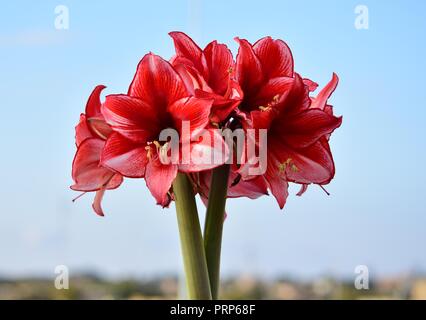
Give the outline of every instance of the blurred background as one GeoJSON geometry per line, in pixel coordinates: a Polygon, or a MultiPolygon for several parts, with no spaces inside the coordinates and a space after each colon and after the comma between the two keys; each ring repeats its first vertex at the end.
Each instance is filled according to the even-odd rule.
{"type": "MultiPolygon", "coordinates": [[[[75,152],[74,129],[91,91],[98,84],[106,84],[105,94],[126,92],[140,59],[150,51],[169,59],[175,51],[167,32],[178,30],[186,32],[203,47],[214,39],[227,44],[236,55],[237,46],[233,38],[238,36],[253,42],[266,35],[285,40],[293,51],[296,71],[324,86],[336,71],[341,81],[330,102],[337,115],[343,115],[343,126],[333,134],[331,145],[336,165],[336,177],[327,188],[329,197],[319,187],[310,187],[302,197],[295,197],[298,187],[293,187],[285,208],[281,211],[272,196],[256,200],[240,199],[228,201],[222,252],[223,298],[272,298],[283,299],[306,298],[426,298],[426,241],[425,178],[426,94],[422,84],[425,71],[426,2],[417,1],[353,0],[291,1],[209,1],[205,0],[153,1],[41,1],[2,2],[0,13],[0,92],[1,99],[0,216],[0,298],[174,298],[180,293],[182,268],[174,207],[163,209],[156,205],[143,180],[126,179],[122,187],[106,194],[103,204],[106,217],[99,218],[91,210],[93,195],[89,194],[72,203],[78,193],[71,191],[71,164],[75,152]],[[65,265],[70,273],[69,290],[55,290],[55,267],[65,265]],[[369,290],[357,290],[354,285],[360,264],[368,268],[369,290]]],[[[204,206],[199,203],[202,221],[204,206]]]]}

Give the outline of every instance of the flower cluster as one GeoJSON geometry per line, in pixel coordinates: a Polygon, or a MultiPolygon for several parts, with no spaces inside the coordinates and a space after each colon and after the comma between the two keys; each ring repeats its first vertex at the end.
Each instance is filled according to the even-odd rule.
{"type": "MultiPolygon", "coordinates": [[[[256,198],[271,192],[282,209],[288,195],[288,182],[301,184],[300,196],[310,184],[317,184],[321,186],[330,182],[335,172],[329,141],[331,133],[341,125],[342,117],[335,117],[328,100],[338,84],[338,78],[334,73],[330,82],[313,98],[312,93],[319,86],[314,82],[295,73],[292,53],[284,41],[265,37],[252,44],[244,39],[235,38],[239,45],[238,53],[235,60],[226,45],[213,41],[202,50],[190,37],[181,32],[170,32],[177,53],[168,61],[151,53],[144,56],[138,66],[127,93],[108,95],[102,103],[100,97],[104,86],[96,87],[88,100],[85,111],[76,127],[76,139],[77,151],[73,162],[72,175],[74,182],[71,189],[86,192],[96,192],[93,208],[97,214],[102,215],[101,201],[105,191],[119,187],[125,178],[144,178],[148,188],[158,204],[165,207],[174,199],[172,184],[178,172],[187,173],[196,192],[207,202],[212,169],[226,162],[231,163],[229,176],[228,197],[243,197],[256,198]],[[224,129],[255,130],[267,130],[267,163],[258,165],[265,167],[261,175],[251,175],[249,168],[255,164],[247,158],[232,163],[228,159],[236,157],[232,150],[235,146],[226,144],[220,132],[224,129]],[[189,152],[197,152],[223,155],[221,162],[201,163],[194,161],[182,161],[183,151],[178,153],[177,161],[167,162],[161,160],[170,152],[168,142],[159,140],[161,132],[167,129],[173,129],[180,133],[179,143],[187,145],[189,152]],[[198,139],[201,132],[209,134],[213,139],[198,139]],[[182,121],[189,122],[189,131],[183,128],[182,121]],[[223,143],[210,143],[219,140],[223,143]]],[[[258,136],[253,136],[254,144],[258,148],[261,144],[258,136]]]]}

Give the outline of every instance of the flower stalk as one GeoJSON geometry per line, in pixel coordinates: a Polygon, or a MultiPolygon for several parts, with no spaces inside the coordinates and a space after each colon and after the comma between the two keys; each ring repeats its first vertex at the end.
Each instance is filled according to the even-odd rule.
{"type": "Polygon", "coordinates": [[[220,268],[221,248],[223,227],[225,216],[225,207],[227,195],[228,181],[230,169],[230,165],[226,164],[213,169],[206,216],[204,231],[204,248],[206,256],[211,290],[213,300],[218,299],[220,280],[220,268]]]}
{"type": "Polygon", "coordinates": [[[195,199],[192,186],[186,174],[178,173],[176,178],[173,183],[173,189],[175,196],[176,209],[184,267],[186,279],[186,283],[188,292],[188,298],[192,300],[212,300],[205,253],[203,246],[203,240],[199,220],[195,199]]]}

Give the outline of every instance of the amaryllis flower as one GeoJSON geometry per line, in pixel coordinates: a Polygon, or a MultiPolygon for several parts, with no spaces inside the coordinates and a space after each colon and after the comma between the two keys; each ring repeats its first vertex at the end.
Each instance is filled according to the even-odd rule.
{"type": "MultiPolygon", "coordinates": [[[[294,74],[292,53],[284,42],[266,37],[256,42],[253,46],[246,40],[237,39],[240,44],[237,60],[237,76],[244,93],[244,99],[239,108],[246,118],[244,128],[266,129],[268,142],[267,147],[267,164],[264,176],[272,193],[276,198],[281,209],[284,205],[287,197],[288,182],[295,182],[303,185],[301,193],[305,190],[307,185],[312,183],[322,185],[329,183],[335,172],[334,164],[328,143],[329,136],[341,123],[341,118],[334,117],[326,104],[327,100],[337,85],[338,78],[334,75],[332,80],[316,99],[309,98],[309,92],[316,89],[316,84],[308,79],[303,80],[298,74],[294,74]]],[[[247,179],[247,164],[239,171],[247,179]]]]}
{"type": "Polygon", "coordinates": [[[144,56],[138,66],[134,79],[131,84],[127,95],[108,95],[102,107],[102,112],[107,122],[112,128],[113,132],[107,141],[101,157],[103,165],[125,176],[137,178],[144,177],[150,191],[159,205],[166,206],[171,202],[171,195],[169,191],[178,171],[187,172],[194,172],[213,168],[223,163],[226,159],[227,149],[222,137],[216,130],[208,129],[209,116],[213,100],[209,99],[201,99],[190,96],[181,77],[175,70],[170,63],[151,53],[144,56]],[[202,153],[211,155],[217,159],[222,158],[222,162],[198,163],[194,161],[185,162],[182,158],[182,151],[179,155],[177,161],[166,161],[170,150],[169,142],[159,140],[160,133],[165,129],[174,129],[179,133],[180,143],[189,145],[191,155],[202,153]],[[210,141],[199,140],[200,133],[207,134],[211,137],[210,141]],[[189,121],[189,132],[183,130],[183,121],[189,121]],[[213,145],[213,141],[221,142],[213,145]]]}
{"type": "Polygon", "coordinates": [[[270,37],[266,37],[259,40],[252,46],[246,39],[235,38],[240,45],[237,56],[236,65],[236,77],[243,92],[243,99],[238,109],[243,116],[249,116],[250,112],[262,108],[266,108],[271,104],[275,103],[278,97],[288,90],[292,85],[294,73],[294,67],[293,58],[290,49],[283,40],[274,40],[270,37]]]}
{"type": "Polygon", "coordinates": [[[95,198],[92,206],[95,212],[100,216],[104,215],[101,205],[101,201],[106,190],[109,189],[114,189],[120,186],[123,180],[122,176],[100,165],[100,157],[106,140],[112,131],[105,121],[101,113],[100,93],[106,87],[102,86],[97,86],[93,91],[88,100],[86,107],[85,114],[81,114],[79,123],[76,127],[76,141],[77,151],[73,162],[72,171],[72,177],[75,183],[71,187],[73,190],[87,192],[96,192],[95,198]]]}
{"type": "MultiPolygon", "coordinates": [[[[337,75],[333,73],[331,81],[320,91],[316,97],[310,97],[311,101],[310,109],[318,109],[323,111],[327,113],[331,116],[333,116],[333,108],[331,105],[327,104],[328,100],[337,87],[339,79],[337,75]]],[[[307,85],[310,92],[315,91],[318,86],[316,83],[311,81],[307,79],[303,79],[306,86],[307,85]]],[[[300,190],[296,195],[301,196],[307,189],[308,184],[303,184],[300,190]]],[[[320,139],[325,140],[329,140],[331,136],[331,133],[320,139]]],[[[327,142],[324,142],[323,144],[325,148],[329,149],[329,146],[327,142]]],[[[334,175],[334,164],[333,166],[333,177],[334,175]]],[[[328,193],[324,188],[324,190],[328,195],[328,193]]]]}
{"type": "Polygon", "coordinates": [[[312,101],[309,96],[309,90],[300,76],[296,74],[291,88],[283,95],[278,98],[276,103],[270,105],[266,108],[251,111],[252,127],[258,129],[267,129],[268,137],[267,152],[267,167],[264,176],[273,194],[276,198],[281,208],[284,206],[288,193],[287,194],[288,181],[304,185],[303,191],[308,184],[316,184],[321,185],[328,184],[334,176],[335,172],[334,164],[328,141],[330,134],[341,125],[342,117],[336,117],[326,110],[326,102],[332,92],[329,88],[337,86],[338,77],[334,75],[326,90],[321,92],[321,97],[312,101]]]}
{"type": "Polygon", "coordinates": [[[210,116],[212,123],[218,124],[226,119],[237,106],[242,98],[242,93],[237,81],[234,80],[235,63],[231,52],[225,44],[220,44],[216,41],[210,42],[203,51],[189,36],[181,32],[172,32],[168,34],[173,38],[176,51],[176,55],[171,59],[172,64],[182,77],[190,93],[194,94],[198,97],[215,99],[214,100],[210,116]]]}

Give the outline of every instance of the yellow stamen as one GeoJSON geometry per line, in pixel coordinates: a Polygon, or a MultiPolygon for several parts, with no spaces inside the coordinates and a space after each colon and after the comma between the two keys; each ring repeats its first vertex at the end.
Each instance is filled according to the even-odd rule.
{"type": "Polygon", "coordinates": [[[287,158],[285,162],[278,164],[278,168],[280,173],[282,173],[286,171],[287,167],[290,167],[290,170],[293,172],[298,172],[300,171],[298,167],[293,163],[291,162],[293,161],[292,158],[287,158]]]}
{"type": "Polygon", "coordinates": [[[157,141],[153,141],[152,143],[156,146],[157,150],[161,148],[162,147],[160,143],[157,141]]]}
{"type": "Polygon", "coordinates": [[[150,160],[152,158],[152,154],[151,147],[148,145],[150,144],[149,142],[147,146],[145,146],[145,150],[147,151],[147,158],[150,160]]]}
{"type": "Polygon", "coordinates": [[[272,108],[270,106],[264,107],[266,106],[259,106],[258,108],[262,111],[268,111],[272,108]]]}
{"type": "Polygon", "coordinates": [[[294,172],[299,172],[299,168],[294,164],[291,165],[291,170],[294,172]]]}

